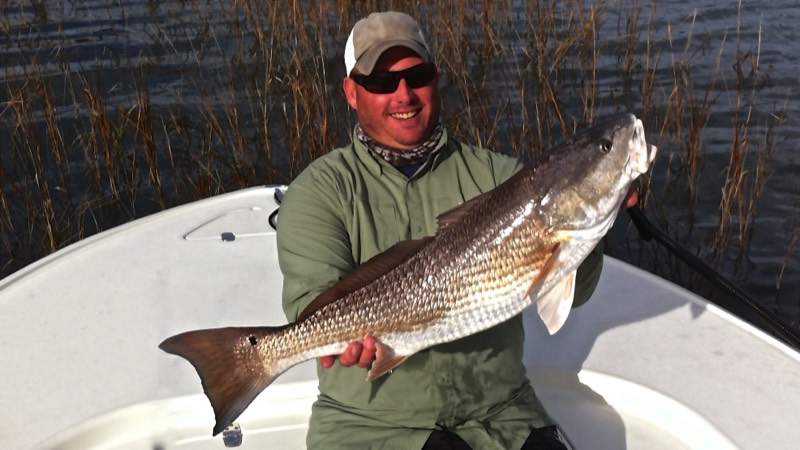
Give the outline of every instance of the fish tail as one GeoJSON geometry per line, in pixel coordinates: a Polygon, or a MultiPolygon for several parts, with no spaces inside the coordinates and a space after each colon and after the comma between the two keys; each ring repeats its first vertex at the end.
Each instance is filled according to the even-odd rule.
{"type": "Polygon", "coordinates": [[[275,347],[267,342],[279,338],[284,327],[253,327],[251,328],[222,328],[191,331],[173,336],[163,341],[158,347],[166,352],[183,357],[193,365],[201,379],[204,392],[210,401],[215,414],[216,422],[212,435],[217,435],[233,422],[256,397],[262,391],[288,368],[281,359],[271,355],[269,349],[275,347]]]}

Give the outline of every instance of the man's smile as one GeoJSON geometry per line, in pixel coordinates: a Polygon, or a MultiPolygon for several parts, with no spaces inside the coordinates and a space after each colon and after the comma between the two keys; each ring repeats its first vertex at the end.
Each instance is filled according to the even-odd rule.
{"type": "Polygon", "coordinates": [[[391,113],[390,116],[397,119],[410,119],[416,116],[419,112],[418,110],[413,110],[415,111],[411,111],[400,113],[391,113]]]}

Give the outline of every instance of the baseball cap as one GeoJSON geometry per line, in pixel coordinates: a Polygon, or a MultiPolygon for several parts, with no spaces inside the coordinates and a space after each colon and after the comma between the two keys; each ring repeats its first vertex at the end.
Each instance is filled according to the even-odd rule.
{"type": "Polygon", "coordinates": [[[430,52],[417,21],[405,13],[390,11],[385,12],[373,13],[366,18],[359,20],[353,27],[346,44],[344,58],[348,77],[355,67],[364,75],[370,75],[381,54],[390,48],[399,46],[408,48],[415,52],[426,62],[430,62],[431,58],[430,52]]]}

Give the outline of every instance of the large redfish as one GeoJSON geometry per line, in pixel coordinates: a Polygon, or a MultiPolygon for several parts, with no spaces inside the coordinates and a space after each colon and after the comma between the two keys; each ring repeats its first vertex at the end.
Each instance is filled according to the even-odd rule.
{"type": "Polygon", "coordinates": [[[657,150],[647,145],[642,123],[634,115],[624,114],[585,130],[561,143],[498,187],[439,216],[437,233],[432,237],[400,243],[358,267],[351,275],[318,296],[296,322],[279,327],[227,328],[191,331],[168,338],[159,347],[165,351],[185,357],[196,369],[216,415],[215,435],[234,421],[261,391],[289,368],[308,359],[341,353],[351,341],[374,335],[381,343],[367,379],[373,380],[395,368],[414,353],[434,345],[462,338],[510,319],[534,302],[550,333],[557,331],[567,318],[573,299],[576,269],[612,225],[632,181],[648,170],[657,150]]]}

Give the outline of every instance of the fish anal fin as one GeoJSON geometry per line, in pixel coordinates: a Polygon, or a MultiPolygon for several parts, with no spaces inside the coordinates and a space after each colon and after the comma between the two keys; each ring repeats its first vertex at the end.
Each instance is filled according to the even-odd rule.
{"type": "Polygon", "coordinates": [[[367,376],[367,381],[373,381],[385,374],[390,372],[405,361],[411,355],[396,355],[394,349],[377,340],[376,341],[376,358],[367,376]]]}
{"type": "Polygon", "coordinates": [[[536,301],[537,310],[548,331],[551,335],[558,331],[564,324],[571,310],[573,302],[575,290],[575,272],[571,272],[564,280],[542,295],[540,295],[536,301]]]}
{"type": "Polygon", "coordinates": [[[352,272],[335,284],[321,293],[309,303],[299,316],[298,322],[312,315],[318,310],[359,289],[376,280],[401,264],[418,252],[420,248],[432,238],[428,237],[419,239],[409,240],[399,242],[385,251],[373,257],[355,268],[352,272]]]}
{"type": "Polygon", "coordinates": [[[220,433],[236,419],[264,389],[276,379],[285,369],[280,369],[280,359],[264,359],[259,352],[259,347],[264,347],[263,340],[274,339],[286,327],[254,327],[250,328],[222,328],[191,331],[173,336],[162,342],[158,347],[166,352],[183,357],[193,365],[201,379],[204,392],[210,401],[215,414],[216,422],[213,431],[213,435],[220,433]]]}

